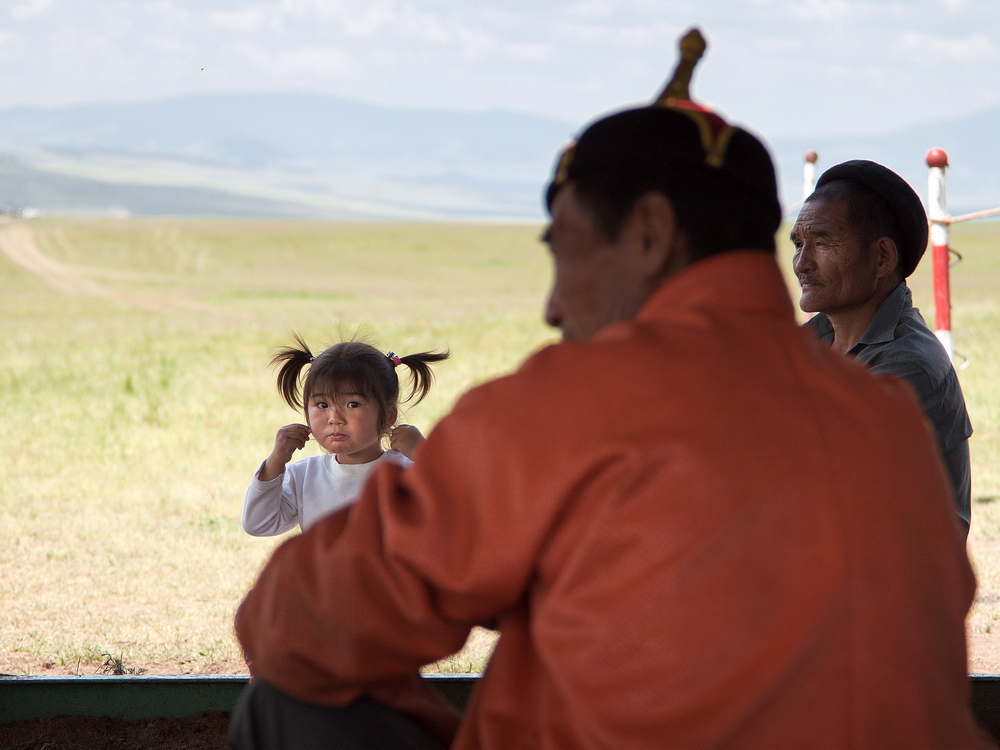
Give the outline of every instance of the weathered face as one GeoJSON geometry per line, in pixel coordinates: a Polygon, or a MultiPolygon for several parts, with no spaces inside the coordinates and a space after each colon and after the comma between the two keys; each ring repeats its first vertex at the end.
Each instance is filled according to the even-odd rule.
{"type": "Polygon", "coordinates": [[[586,340],[611,323],[632,318],[642,305],[649,293],[648,281],[638,263],[635,243],[640,241],[635,233],[624,230],[616,241],[610,241],[595,227],[590,215],[577,199],[574,185],[570,183],[560,189],[552,205],[552,221],[545,235],[555,266],[554,281],[545,312],[545,319],[548,324],[561,330],[565,340],[586,340]]]}
{"type": "Polygon", "coordinates": [[[840,313],[857,308],[873,298],[877,290],[879,257],[863,244],[847,220],[847,203],[844,199],[820,200],[805,203],[792,230],[791,238],[795,248],[793,267],[802,290],[799,305],[804,312],[840,313]]]}

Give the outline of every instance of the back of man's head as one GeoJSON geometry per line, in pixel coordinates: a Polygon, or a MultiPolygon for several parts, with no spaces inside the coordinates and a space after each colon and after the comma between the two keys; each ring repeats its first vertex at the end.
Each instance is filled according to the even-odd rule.
{"type": "MultiPolygon", "coordinates": [[[[679,88],[676,80],[683,71],[689,77],[696,55],[685,72],[680,68],[664,93],[650,106],[623,111],[595,122],[563,153],[546,195],[549,210],[561,186],[572,180],[581,203],[590,211],[597,229],[614,241],[639,198],[650,191],[660,191],[672,201],[679,227],[686,236],[690,262],[720,252],[739,249],[775,250],[774,235],[782,221],[773,165],[765,147],[751,133],[726,123],[720,116],[689,100],[686,82],[679,88]]],[[[682,51],[685,43],[698,32],[691,32],[682,43],[682,51]]]]}

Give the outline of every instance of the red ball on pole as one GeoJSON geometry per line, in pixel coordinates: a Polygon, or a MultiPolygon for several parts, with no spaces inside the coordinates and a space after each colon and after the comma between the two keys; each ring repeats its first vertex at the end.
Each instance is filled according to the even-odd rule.
{"type": "Polygon", "coordinates": [[[928,199],[927,204],[930,223],[930,240],[932,247],[932,278],[935,313],[935,333],[947,352],[950,359],[954,362],[954,348],[951,324],[951,309],[949,268],[950,252],[948,247],[950,218],[947,211],[945,184],[945,169],[948,165],[948,156],[942,148],[931,148],[926,155],[926,162],[929,168],[928,181],[928,199]]]}
{"type": "Polygon", "coordinates": [[[948,158],[947,154],[943,149],[935,147],[928,150],[925,157],[928,167],[944,168],[948,166],[948,158]]]}
{"type": "Polygon", "coordinates": [[[811,163],[815,164],[818,160],[819,157],[817,151],[810,149],[805,152],[804,157],[805,161],[811,163]]]}

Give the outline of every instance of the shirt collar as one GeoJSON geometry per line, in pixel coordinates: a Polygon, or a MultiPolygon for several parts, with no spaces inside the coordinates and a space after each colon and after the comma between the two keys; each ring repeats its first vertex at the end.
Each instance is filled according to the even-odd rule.
{"type": "Polygon", "coordinates": [[[904,308],[912,306],[912,299],[911,292],[903,280],[882,302],[861,338],[857,344],[867,345],[890,342],[895,338],[895,331],[904,308]]]}
{"type": "MultiPolygon", "coordinates": [[[[912,294],[904,280],[882,302],[859,341],[848,353],[856,353],[860,346],[884,343],[894,340],[896,327],[905,308],[912,307],[912,294]]],[[[817,338],[831,344],[834,339],[834,330],[826,314],[818,313],[804,324],[812,329],[817,338]]]]}
{"type": "Polygon", "coordinates": [[[817,313],[803,324],[807,327],[811,329],[817,338],[829,344],[833,344],[834,334],[832,324],[827,316],[822,313],[817,313]]]}

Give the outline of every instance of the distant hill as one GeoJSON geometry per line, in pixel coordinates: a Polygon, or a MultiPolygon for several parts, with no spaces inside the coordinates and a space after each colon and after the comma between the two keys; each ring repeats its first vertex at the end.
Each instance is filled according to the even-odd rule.
{"type": "Polygon", "coordinates": [[[947,172],[947,197],[949,210],[953,215],[1000,206],[1000,140],[996,137],[1000,130],[1000,106],[964,118],[921,124],[880,135],[861,137],[775,139],[770,145],[778,163],[787,206],[801,200],[803,153],[811,147],[820,154],[819,172],[848,159],[869,159],[882,163],[896,171],[910,183],[925,202],[927,194],[927,167],[924,160],[926,152],[933,147],[943,147],[949,156],[950,166],[947,172]]]}
{"type": "Polygon", "coordinates": [[[165,188],[201,191],[186,202],[176,193],[164,213],[254,213],[349,218],[457,218],[540,219],[540,194],[558,150],[573,134],[573,124],[501,111],[474,113],[393,109],[308,93],[282,92],[191,96],[146,103],[84,105],[54,109],[22,108],[0,110],[0,169],[0,204],[21,201],[50,210],[116,210],[148,214],[165,188]],[[32,185],[33,175],[45,173],[44,185],[32,185]],[[81,181],[100,183],[82,189],[81,181]],[[246,206],[234,206],[242,195],[246,206]]]}
{"type": "MultiPolygon", "coordinates": [[[[0,205],[26,205],[50,212],[86,213],[257,216],[366,219],[541,220],[541,193],[559,149],[581,124],[498,111],[472,113],[395,109],[299,91],[188,96],[143,103],[82,105],[58,108],[13,108],[0,111],[0,205]]],[[[1000,149],[993,134],[1000,131],[1000,107],[959,120],[921,125],[872,137],[776,139],[770,145],[777,160],[786,206],[801,198],[802,153],[809,147],[820,151],[820,169],[850,158],[871,158],[898,170],[923,196],[926,192],[925,151],[932,146],[943,146],[950,154],[949,199],[953,213],[1000,205],[1000,149]]]]}

